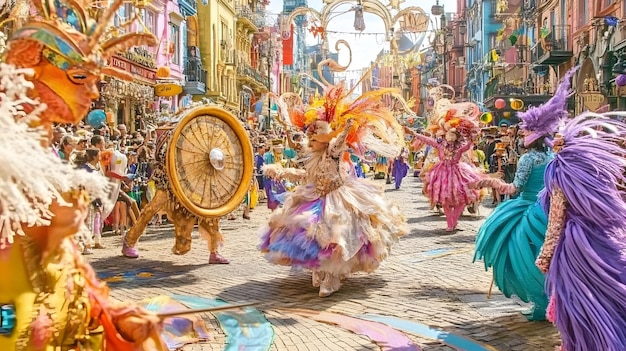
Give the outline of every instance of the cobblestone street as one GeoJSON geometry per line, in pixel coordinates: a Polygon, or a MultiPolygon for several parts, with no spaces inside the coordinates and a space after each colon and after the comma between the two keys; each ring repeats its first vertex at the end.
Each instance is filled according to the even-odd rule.
{"type": "MultiPolygon", "coordinates": [[[[121,239],[107,235],[104,242],[107,248],[88,257],[100,276],[109,281],[113,297],[118,299],[137,300],[159,295],[181,295],[220,299],[230,303],[253,300],[261,302],[256,308],[263,313],[273,327],[275,335],[270,350],[395,350],[374,344],[368,337],[350,332],[338,326],[317,322],[298,313],[295,309],[326,311],[356,317],[367,315],[390,316],[438,329],[438,338],[425,332],[403,331],[413,342],[424,350],[482,350],[478,348],[460,346],[458,340],[471,339],[485,350],[553,350],[558,341],[556,330],[549,322],[528,322],[519,312],[529,307],[516,299],[507,299],[494,288],[491,298],[487,298],[492,274],[485,272],[482,262],[472,263],[475,236],[479,226],[492,209],[484,205],[478,218],[465,214],[461,219],[458,232],[445,233],[445,218],[434,213],[421,193],[421,183],[415,177],[406,177],[402,189],[394,190],[392,185],[387,185],[387,195],[402,207],[412,231],[396,245],[390,258],[373,274],[360,274],[350,277],[338,292],[327,298],[318,298],[318,289],[311,286],[310,273],[268,264],[257,249],[259,229],[270,213],[263,202],[251,212],[252,220],[244,220],[239,212],[236,220],[222,220],[221,229],[226,241],[222,254],[231,260],[231,265],[209,265],[206,244],[194,233],[193,249],[185,256],[174,256],[170,250],[174,242],[172,225],[151,228],[139,241],[140,259],[127,259],[120,255],[121,239]]],[[[222,327],[211,314],[202,314],[214,337],[211,341],[186,346],[183,350],[225,350],[226,336],[222,327]]]]}

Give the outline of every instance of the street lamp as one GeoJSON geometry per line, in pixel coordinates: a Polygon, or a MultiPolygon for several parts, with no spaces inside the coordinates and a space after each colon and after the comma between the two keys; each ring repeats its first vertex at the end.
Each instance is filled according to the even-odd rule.
{"type": "Polygon", "coordinates": [[[270,36],[265,46],[266,50],[265,49],[262,56],[266,59],[267,67],[267,101],[268,113],[264,121],[266,131],[269,131],[271,124],[270,118],[271,114],[271,100],[270,96],[271,90],[271,80],[272,58],[272,37],[270,36]]]}
{"type": "Polygon", "coordinates": [[[458,25],[459,34],[462,36],[464,36],[467,32],[467,25],[464,19],[460,21],[458,25]]]}
{"type": "Polygon", "coordinates": [[[434,16],[438,16],[443,15],[444,11],[444,9],[442,5],[439,5],[439,0],[437,0],[435,6],[434,4],[431,8],[431,12],[434,16]]]}
{"type": "MultiPolygon", "coordinates": [[[[447,68],[446,64],[447,56],[447,48],[448,40],[452,40],[452,34],[447,28],[446,17],[444,12],[443,14],[443,7],[441,6],[442,10],[440,22],[442,39],[442,56],[443,74],[442,79],[443,77],[443,84],[447,84],[447,68]],[[450,38],[447,37],[450,36],[450,38]]],[[[434,8],[439,5],[434,5],[433,8],[434,8]]]]}

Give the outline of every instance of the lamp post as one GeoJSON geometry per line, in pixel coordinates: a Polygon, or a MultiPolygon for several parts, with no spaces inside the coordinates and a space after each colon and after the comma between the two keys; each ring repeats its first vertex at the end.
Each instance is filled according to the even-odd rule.
{"type": "Polygon", "coordinates": [[[266,59],[267,65],[267,101],[268,113],[264,121],[265,125],[265,129],[267,132],[270,128],[271,124],[270,118],[271,114],[271,100],[270,96],[271,88],[271,80],[272,58],[272,38],[271,34],[267,42],[266,49],[264,55],[266,59]]]}
{"type": "Polygon", "coordinates": [[[433,16],[440,16],[440,23],[442,39],[442,46],[441,50],[443,71],[442,76],[442,84],[447,84],[447,78],[446,63],[448,35],[451,36],[450,40],[452,40],[452,34],[446,27],[446,18],[444,8],[444,6],[439,4],[439,0],[437,0],[435,5],[431,6],[431,12],[433,16]]]}

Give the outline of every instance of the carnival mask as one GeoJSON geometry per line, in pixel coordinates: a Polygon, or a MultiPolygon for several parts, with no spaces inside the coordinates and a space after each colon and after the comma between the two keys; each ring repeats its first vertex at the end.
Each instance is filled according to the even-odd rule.
{"type": "Polygon", "coordinates": [[[35,98],[39,98],[40,102],[44,103],[48,106],[46,112],[42,117],[42,121],[69,123],[77,123],[87,115],[91,106],[91,101],[99,97],[99,93],[97,88],[97,84],[99,77],[87,70],[79,68],[70,68],[64,71],[52,64],[44,58],[37,66],[33,67],[35,74],[30,79],[35,84],[35,89],[30,90],[29,95],[35,98]]]}

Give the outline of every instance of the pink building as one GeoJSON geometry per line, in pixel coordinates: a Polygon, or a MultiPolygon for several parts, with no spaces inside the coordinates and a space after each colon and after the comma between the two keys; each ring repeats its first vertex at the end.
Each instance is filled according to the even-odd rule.
{"type": "MultiPolygon", "coordinates": [[[[157,68],[164,66],[170,67],[170,74],[165,83],[182,86],[185,80],[182,72],[183,60],[183,38],[182,34],[185,29],[185,18],[181,15],[177,0],[154,0],[142,10],[134,10],[130,4],[126,4],[119,9],[114,18],[114,25],[118,26],[130,20],[136,13],[140,16],[146,28],[158,38],[157,47],[135,47],[111,57],[111,65],[132,74],[135,79],[131,82],[126,82],[108,76],[102,83],[101,94],[101,102],[107,112],[112,112],[114,116],[114,124],[126,124],[131,131],[140,128],[144,118],[156,115],[162,106],[173,111],[177,108],[179,100],[178,92],[172,96],[156,96],[164,94],[159,88],[162,79],[157,77],[157,68]]],[[[141,30],[136,22],[128,29],[132,31],[141,30]]]]}

